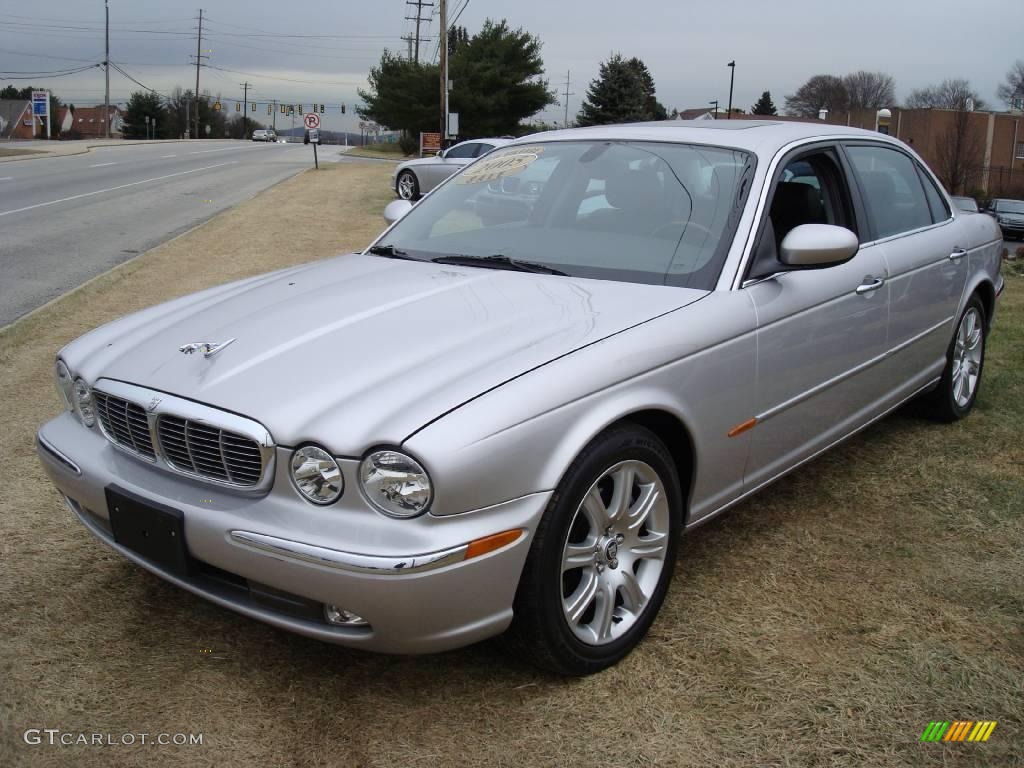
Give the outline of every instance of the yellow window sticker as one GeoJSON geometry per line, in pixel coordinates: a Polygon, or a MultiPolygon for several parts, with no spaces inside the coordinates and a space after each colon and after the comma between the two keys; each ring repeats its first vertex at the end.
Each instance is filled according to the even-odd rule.
{"type": "Polygon", "coordinates": [[[512,149],[482,160],[474,164],[456,178],[456,183],[463,184],[471,184],[489,182],[507,176],[517,174],[536,161],[543,152],[543,147],[535,146],[526,146],[512,149]]]}

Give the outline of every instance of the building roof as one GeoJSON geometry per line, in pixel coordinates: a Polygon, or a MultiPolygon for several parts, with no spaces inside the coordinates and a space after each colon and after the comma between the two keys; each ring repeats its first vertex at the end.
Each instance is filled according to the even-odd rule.
{"type": "MultiPolygon", "coordinates": [[[[73,112],[76,125],[81,120],[88,124],[89,122],[103,124],[104,105],[90,107],[76,107],[73,112]]],[[[110,105],[109,110],[109,116],[112,118],[121,113],[120,109],[115,105],[110,105]]]]}
{"type": "Polygon", "coordinates": [[[4,99],[0,101],[0,138],[5,138],[9,137],[27,109],[31,115],[30,101],[22,99],[4,99]]]}
{"type": "Polygon", "coordinates": [[[705,119],[713,118],[712,110],[704,107],[700,108],[694,108],[679,110],[677,119],[682,120],[705,119]]]}

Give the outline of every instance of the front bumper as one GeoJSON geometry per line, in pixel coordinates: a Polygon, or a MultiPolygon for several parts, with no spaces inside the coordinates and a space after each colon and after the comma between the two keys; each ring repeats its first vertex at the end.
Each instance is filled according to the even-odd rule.
{"type": "Polygon", "coordinates": [[[98,431],[86,429],[67,412],[41,427],[36,447],[43,466],[80,521],[96,537],[132,561],[164,579],[224,607],[284,629],[329,642],[391,653],[429,653],[461,646],[501,633],[512,620],[512,602],[533,533],[551,494],[532,494],[471,513],[393,521],[364,507],[354,481],[354,466],[342,464],[347,487],[343,500],[329,507],[314,507],[295,495],[285,474],[288,461],[279,460],[274,490],[260,498],[247,497],[162,471],[116,449],[98,431]],[[155,503],[182,511],[185,519],[185,540],[192,567],[188,576],[178,576],[115,541],[110,528],[105,489],[111,485],[155,503]],[[524,532],[517,540],[488,554],[465,561],[465,544],[481,537],[518,528],[524,532]],[[360,615],[369,623],[366,627],[338,627],[324,621],[322,605],[333,604],[360,615]]]}

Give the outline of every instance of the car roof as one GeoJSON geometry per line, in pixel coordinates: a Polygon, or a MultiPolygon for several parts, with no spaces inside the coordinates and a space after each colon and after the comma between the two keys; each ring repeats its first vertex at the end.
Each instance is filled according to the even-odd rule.
{"type": "Polygon", "coordinates": [[[468,139],[459,142],[455,145],[467,143],[486,142],[498,146],[510,143],[514,140],[509,138],[489,137],[480,137],[478,138],[468,139]]]}
{"type": "Polygon", "coordinates": [[[800,121],[762,120],[670,120],[564,129],[532,134],[515,140],[519,144],[543,141],[600,140],[676,142],[733,147],[759,153],[773,153],[790,143],[803,139],[821,138],[826,140],[835,138],[866,139],[903,145],[893,138],[877,132],[826,123],[815,120],[800,121]]]}

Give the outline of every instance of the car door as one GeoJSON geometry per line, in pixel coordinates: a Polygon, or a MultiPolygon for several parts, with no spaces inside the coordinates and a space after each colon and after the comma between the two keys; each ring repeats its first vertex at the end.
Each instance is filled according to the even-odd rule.
{"type": "Polygon", "coordinates": [[[970,255],[962,220],[955,218],[945,198],[932,177],[910,154],[892,144],[848,143],[845,149],[861,192],[872,232],[871,238],[884,253],[890,272],[889,357],[876,374],[889,385],[888,399],[893,403],[907,397],[940,375],[966,282],[970,255]]]}
{"type": "Polygon", "coordinates": [[[466,165],[474,160],[480,147],[479,142],[465,142],[453,146],[446,150],[443,157],[438,158],[438,162],[431,164],[429,168],[431,189],[436,186],[466,165]]]}
{"type": "Polygon", "coordinates": [[[742,289],[749,293],[757,314],[757,394],[749,412],[754,424],[744,481],[745,489],[752,490],[812,456],[878,413],[885,388],[875,380],[871,368],[886,352],[889,292],[885,259],[880,247],[865,241],[854,257],[846,262],[818,269],[791,269],[778,261],[778,251],[785,234],[801,224],[829,224],[852,229],[863,243],[863,213],[854,188],[849,185],[849,169],[837,145],[825,144],[787,156],[780,164],[760,228],[748,274],[742,289]]]}

